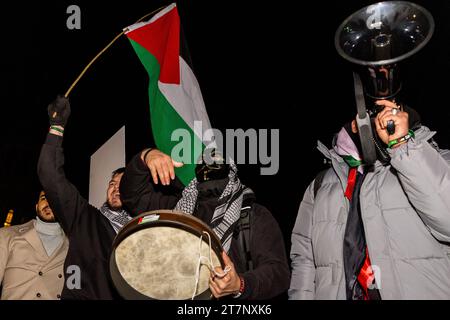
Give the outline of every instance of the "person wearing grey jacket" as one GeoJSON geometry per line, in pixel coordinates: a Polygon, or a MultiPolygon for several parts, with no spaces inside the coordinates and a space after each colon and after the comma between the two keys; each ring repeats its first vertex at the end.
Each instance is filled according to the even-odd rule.
{"type": "Polygon", "coordinates": [[[439,149],[431,139],[435,133],[413,120],[410,112],[398,109],[394,103],[385,100],[377,102],[385,108],[377,115],[375,122],[378,138],[388,146],[389,161],[378,161],[369,169],[359,157],[356,123],[344,127],[335,138],[334,147],[329,151],[320,141],[318,148],[329,160],[332,166],[322,176],[311,183],[304,194],[292,234],[291,260],[292,272],[289,299],[450,299],[450,151],[439,149]],[[388,120],[394,120],[396,127],[394,135],[390,137],[385,130],[388,120]]]}

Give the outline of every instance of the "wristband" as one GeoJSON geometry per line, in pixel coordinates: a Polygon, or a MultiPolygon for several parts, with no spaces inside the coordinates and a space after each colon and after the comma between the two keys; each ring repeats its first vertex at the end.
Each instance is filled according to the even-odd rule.
{"type": "Polygon", "coordinates": [[[239,298],[243,293],[245,289],[245,283],[244,278],[240,276],[239,279],[240,277],[240,286],[239,291],[232,297],[235,298],[239,298]]]}
{"type": "Polygon", "coordinates": [[[64,129],[59,128],[54,126],[50,126],[49,131],[49,133],[57,136],[63,137],[64,135],[64,129]]]}
{"type": "Polygon", "coordinates": [[[149,153],[149,152],[153,150],[153,148],[149,148],[144,154],[143,157],[143,161],[146,165],[146,158],[149,153]]]}
{"type": "Polygon", "coordinates": [[[64,129],[62,128],[60,128],[56,126],[51,125],[53,126],[50,126],[50,130],[54,130],[63,134],[64,133],[64,129]]]}
{"type": "Polygon", "coordinates": [[[395,147],[394,146],[407,141],[415,136],[413,131],[411,130],[409,130],[407,135],[404,136],[400,138],[389,141],[388,145],[388,149],[389,148],[395,147]]]}

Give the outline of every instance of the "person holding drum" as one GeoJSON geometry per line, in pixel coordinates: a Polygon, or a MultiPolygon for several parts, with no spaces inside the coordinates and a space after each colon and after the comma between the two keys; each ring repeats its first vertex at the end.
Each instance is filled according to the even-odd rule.
{"type": "Polygon", "coordinates": [[[290,273],[282,234],[276,220],[266,208],[254,202],[255,194],[239,182],[236,165],[223,163],[223,158],[216,155],[216,160],[211,166],[204,162],[196,166],[196,178],[185,188],[175,175],[174,168],[183,165],[157,149],[146,149],[135,156],[127,166],[120,187],[121,198],[125,209],[137,215],[151,210],[170,209],[193,215],[208,225],[220,239],[223,249],[222,255],[224,267],[217,267],[210,273],[209,288],[214,298],[231,297],[242,299],[264,299],[279,298],[289,289],[290,273]]]}
{"type": "Polygon", "coordinates": [[[124,168],[113,171],[107,190],[107,200],[102,208],[98,209],[90,205],[87,200],[82,197],[74,185],[67,180],[64,171],[64,156],[62,146],[64,130],[70,114],[70,105],[68,99],[59,96],[48,108],[50,123],[50,129],[45,143],[42,147],[38,164],[38,175],[49,203],[69,240],[69,247],[65,265],[66,281],[61,295],[61,299],[111,299],[119,297],[108,276],[108,264],[113,240],[120,228],[132,218],[123,210],[119,192],[119,187],[124,168]]]}

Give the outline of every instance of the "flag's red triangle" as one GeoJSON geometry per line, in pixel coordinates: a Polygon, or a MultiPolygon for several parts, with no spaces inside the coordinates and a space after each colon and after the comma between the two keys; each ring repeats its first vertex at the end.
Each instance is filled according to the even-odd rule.
{"type": "Polygon", "coordinates": [[[174,8],[153,22],[144,26],[127,33],[127,37],[138,43],[150,52],[158,60],[160,67],[160,74],[159,81],[170,84],[180,84],[179,52],[180,40],[180,21],[177,9],[175,6],[174,8]]]}

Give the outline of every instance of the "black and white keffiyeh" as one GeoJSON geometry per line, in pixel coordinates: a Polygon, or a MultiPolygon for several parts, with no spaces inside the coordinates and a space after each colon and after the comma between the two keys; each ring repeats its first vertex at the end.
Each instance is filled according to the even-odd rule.
{"type": "Polygon", "coordinates": [[[104,203],[102,207],[100,208],[100,212],[109,220],[112,226],[116,233],[118,233],[121,228],[128,222],[133,218],[124,210],[115,211],[110,209],[107,203],[104,203]]]}
{"type": "MultiPolygon", "coordinates": [[[[210,226],[215,233],[221,240],[223,249],[228,253],[230,248],[232,235],[235,224],[240,220],[240,213],[244,196],[253,193],[251,189],[242,185],[237,175],[237,168],[235,164],[231,162],[229,176],[228,174],[229,181],[222,194],[219,198],[219,203],[215,210],[211,221],[210,226]]],[[[182,197],[178,202],[174,209],[192,215],[194,212],[198,195],[198,182],[195,177],[188,186],[186,186],[182,193],[182,197]]]]}

